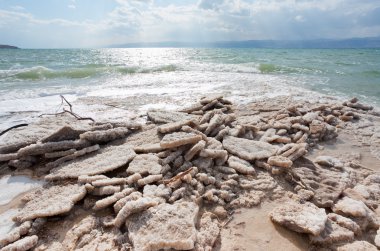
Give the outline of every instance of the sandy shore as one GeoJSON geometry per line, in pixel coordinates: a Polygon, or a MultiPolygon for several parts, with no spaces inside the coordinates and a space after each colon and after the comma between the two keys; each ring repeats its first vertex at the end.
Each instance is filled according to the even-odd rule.
{"type": "MultiPolygon", "coordinates": [[[[31,222],[26,231],[1,243],[17,246],[24,239],[25,247],[37,250],[91,250],[96,247],[105,250],[158,250],[165,247],[181,250],[320,250],[355,250],[347,244],[375,248],[376,231],[379,227],[380,211],[377,206],[380,202],[380,114],[359,102],[344,103],[328,98],[318,102],[285,96],[241,104],[232,104],[226,99],[216,96],[196,102],[194,106],[181,112],[145,113],[150,107],[146,106],[142,109],[138,99],[125,100],[88,98],[78,101],[85,105],[106,104],[97,114],[120,114],[108,120],[104,115],[100,121],[78,120],[70,115],[46,116],[27,127],[13,130],[2,136],[0,159],[8,159],[0,163],[1,175],[22,175],[46,181],[44,188],[31,196],[22,192],[16,193],[10,202],[0,206],[0,214],[9,217],[8,210],[19,209],[13,231],[19,231],[18,225],[31,222]],[[360,204],[365,215],[356,207],[339,208],[340,204],[346,197],[360,204]],[[322,213],[315,223],[309,217],[310,209],[322,213]],[[123,216],[114,206],[126,197],[130,198],[122,206],[123,216]],[[297,215],[307,215],[301,219],[289,212],[294,205],[300,210],[297,215]],[[330,219],[333,212],[341,216],[345,224],[330,219]],[[111,198],[106,206],[95,208],[107,198],[111,198]],[[64,199],[56,194],[65,194],[68,186],[73,186],[64,199]],[[56,146],[65,140],[68,146],[56,146]],[[50,153],[59,154],[54,158],[48,158],[50,153]],[[33,145],[36,141],[43,141],[39,146],[33,145]],[[312,228],[322,222],[317,231],[312,228]],[[282,210],[280,215],[275,214],[276,209],[282,210]],[[187,217],[180,217],[179,213],[184,212],[187,217]],[[165,219],[165,212],[172,216],[165,219]],[[135,181],[129,178],[135,174],[135,181]],[[254,142],[255,146],[246,146],[254,142]],[[284,154],[292,149],[292,153],[284,154]]],[[[176,109],[175,100],[154,100],[163,103],[163,107],[176,109]]]]}

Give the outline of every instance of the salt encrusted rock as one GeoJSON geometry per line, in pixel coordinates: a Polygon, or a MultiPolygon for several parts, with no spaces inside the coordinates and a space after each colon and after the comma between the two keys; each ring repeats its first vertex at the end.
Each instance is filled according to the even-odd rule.
{"type": "Polygon", "coordinates": [[[220,231],[219,225],[218,221],[212,213],[204,213],[201,218],[200,221],[200,228],[197,234],[197,238],[195,247],[195,251],[203,251],[212,250],[213,245],[214,247],[215,242],[219,235],[220,231]]]}
{"type": "Polygon", "coordinates": [[[97,180],[108,179],[110,179],[106,176],[104,175],[96,175],[92,176],[86,175],[80,175],[78,178],[78,182],[81,183],[85,184],[86,183],[90,183],[97,180]]]}
{"type": "Polygon", "coordinates": [[[270,165],[286,168],[290,168],[292,166],[293,162],[289,159],[285,157],[281,156],[271,156],[270,158],[269,156],[267,163],[270,165]]]}
{"type": "Polygon", "coordinates": [[[168,201],[171,203],[172,203],[183,197],[186,191],[186,187],[181,187],[183,188],[180,188],[174,191],[168,201]]]}
{"type": "Polygon", "coordinates": [[[158,174],[162,173],[163,167],[160,163],[160,158],[152,154],[140,154],[135,157],[129,165],[126,171],[128,175],[129,174],[140,173],[141,175],[152,174],[158,174]]]}
{"type": "Polygon", "coordinates": [[[46,167],[51,168],[57,167],[58,166],[63,163],[68,161],[73,160],[79,157],[87,154],[93,152],[97,151],[101,148],[100,147],[99,145],[95,145],[93,146],[87,147],[82,149],[78,151],[76,151],[72,154],[65,156],[47,164],[46,163],[46,167]]]}
{"type": "Polygon", "coordinates": [[[62,151],[47,153],[44,154],[45,158],[57,158],[65,156],[70,155],[76,152],[76,149],[68,149],[70,150],[62,151]]]}
{"type": "Polygon", "coordinates": [[[380,160],[380,131],[378,131],[371,136],[370,141],[370,146],[371,154],[376,158],[379,160],[380,160]]]}
{"type": "Polygon", "coordinates": [[[251,207],[260,205],[260,204],[262,200],[265,196],[265,193],[261,191],[257,191],[251,190],[253,191],[246,191],[240,195],[240,196],[229,203],[229,207],[230,206],[233,208],[238,208],[245,207],[249,208],[251,207]]]}
{"type": "Polygon", "coordinates": [[[213,178],[211,175],[204,173],[200,173],[196,174],[196,179],[206,185],[214,184],[216,180],[214,176],[213,178]]]}
{"type": "Polygon", "coordinates": [[[47,222],[47,218],[38,218],[34,220],[32,224],[31,228],[28,233],[28,235],[34,235],[38,233],[39,233],[39,232],[46,223],[47,222]]]}
{"type": "Polygon", "coordinates": [[[194,133],[201,136],[204,141],[207,141],[207,136],[203,133],[197,130],[192,128],[189,126],[184,126],[180,129],[184,132],[190,133],[194,133]]]}
{"type": "Polygon", "coordinates": [[[321,165],[329,167],[343,167],[343,163],[338,159],[330,156],[318,156],[315,160],[315,162],[321,165]]]}
{"type": "Polygon", "coordinates": [[[67,232],[63,241],[62,240],[62,245],[65,250],[74,250],[76,247],[77,242],[81,239],[81,237],[88,233],[90,233],[96,227],[97,223],[97,221],[95,217],[90,215],[81,220],[80,222],[76,224],[67,232]]]}
{"type": "Polygon", "coordinates": [[[157,205],[157,200],[150,198],[146,197],[148,198],[142,198],[132,201],[127,202],[118,213],[114,221],[114,226],[118,227],[119,228],[123,225],[128,217],[132,214],[140,212],[157,205]]]}
{"type": "Polygon", "coordinates": [[[76,202],[80,201],[86,194],[86,189],[82,186],[75,184],[74,185],[58,186],[52,186],[45,188],[43,188],[29,194],[28,196],[31,200],[27,202],[18,215],[12,219],[17,222],[22,222],[38,218],[51,216],[58,215],[64,213],[69,212],[76,202]]]}
{"type": "Polygon", "coordinates": [[[13,243],[8,245],[1,249],[3,251],[25,251],[29,250],[35,246],[37,245],[38,240],[38,236],[34,235],[32,236],[28,236],[13,243]]]}
{"type": "Polygon", "coordinates": [[[202,97],[199,102],[203,105],[205,105],[209,103],[210,103],[215,100],[219,100],[223,99],[223,95],[213,94],[215,95],[209,95],[205,97],[202,97]]]}
{"type": "Polygon", "coordinates": [[[344,192],[343,194],[353,199],[362,201],[370,208],[377,208],[380,202],[380,179],[376,181],[376,178],[380,178],[380,175],[370,175],[361,183],[363,184],[358,184],[353,188],[347,188],[344,192]]]}
{"type": "Polygon", "coordinates": [[[46,137],[41,140],[42,143],[51,142],[57,142],[67,140],[72,140],[79,139],[79,135],[84,132],[81,130],[77,130],[73,128],[70,126],[64,126],[62,127],[52,134],[46,137]]]}
{"type": "Polygon", "coordinates": [[[115,203],[113,207],[114,207],[114,211],[117,213],[124,207],[126,203],[130,201],[134,201],[141,198],[142,196],[142,194],[141,193],[136,191],[137,192],[133,192],[129,195],[119,200],[115,203]]]}
{"type": "MultiPolygon", "coordinates": [[[[79,251],[96,250],[118,250],[122,247],[121,243],[125,242],[124,239],[125,239],[121,231],[115,228],[104,228],[98,227],[98,228],[82,236],[78,242],[77,242],[75,250],[79,251]]],[[[128,247],[128,244],[124,245],[128,247]]]]}
{"type": "Polygon", "coordinates": [[[147,144],[152,144],[159,143],[161,139],[162,136],[157,132],[157,126],[155,125],[150,125],[143,127],[143,130],[134,134],[129,135],[125,140],[125,144],[128,144],[134,146],[132,147],[143,146],[147,144]]]}
{"type": "Polygon", "coordinates": [[[352,101],[347,101],[342,104],[345,106],[347,106],[352,108],[364,110],[365,111],[372,110],[373,108],[372,106],[368,106],[363,104],[359,102],[358,101],[358,100],[354,98],[354,99],[350,100],[352,101]],[[353,102],[354,101],[356,102],[353,102]]]}
{"type": "Polygon", "coordinates": [[[160,143],[161,147],[166,148],[173,148],[184,145],[189,144],[194,144],[203,139],[202,138],[201,136],[193,133],[180,132],[176,132],[171,134],[166,134],[160,143]]]}
{"type": "Polygon", "coordinates": [[[12,160],[8,162],[8,166],[9,166],[20,169],[30,168],[36,161],[35,159],[33,160],[32,156],[29,156],[29,158],[23,159],[12,160]]]}
{"type": "Polygon", "coordinates": [[[181,109],[180,112],[192,113],[193,112],[201,110],[201,109],[203,106],[201,103],[197,102],[188,107],[181,109]]]}
{"type": "Polygon", "coordinates": [[[310,113],[305,113],[307,114],[303,115],[302,119],[308,124],[309,124],[314,120],[318,118],[319,114],[319,112],[308,112],[310,113]]]}
{"type": "Polygon", "coordinates": [[[72,178],[76,178],[82,175],[94,175],[103,173],[114,170],[126,164],[132,160],[136,155],[129,145],[121,145],[119,146],[109,146],[102,149],[98,151],[96,155],[91,154],[80,157],[72,161],[67,162],[56,168],[52,169],[50,174],[44,177],[47,180],[55,180],[72,178]]]}
{"type": "Polygon", "coordinates": [[[30,229],[32,225],[31,221],[26,221],[19,226],[11,230],[9,233],[4,236],[0,237],[0,248],[5,246],[16,241],[20,239],[20,237],[27,234],[30,229]]]}
{"type": "Polygon", "coordinates": [[[227,174],[236,174],[236,170],[232,168],[225,166],[215,166],[212,168],[218,172],[224,173],[227,174]]]}
{"type": "Polygon", "coordinates": [[[161,197],[167,199],[169,199],[170,196],[172,191],[169,187],[167,187],[163,184],[159,184],[161,185],[145,185],[143,191],[143,196],[146,197],[161,197]]]}
{"type": "Polygon", "coordinates": [[[361,234],[361,230],[359,225],[354,221],[349,218],[333,213],[329,213],[328,216],[328,218],[336,223],[342,227],[346,228],[350,230],[356,234],[354,235],[359,235],[361,234]]]}
{"type": "Polygon", "coordinates": [[[186,114],[186,113],[170,111],[149,111],[147,114],[149,119],[155,123],[168,123],[181,121],[190,120],[194,118],[196,118],[192,115],[186,114]]]}
{"type": "Polygon", "coordinates": [[[80,139],[86,140],[93,143],[105,143],[118,139],[124,138],[129,134],[130,130],[127,128],[121,127],[117,127],[119,128],[108,129],[110,130],[93,131],[89,131],[84,133],[80,135],[80,139]]]}
{"type": "Polygon", "coordinates": [[[290,229],[291,230],[302,233],[309,233],[313,235],[318,235],[324,230],[327,219],[328,219],[324,209],[321,209],[315,206],[314,204],[307,202],[303,204],[299,204],[294,202],[290,202],[275,208],[270,214],[271,220],[290,229]]]}
{"type": "Polygon", "coordinates": [[[162,164],[165,165],[175,161],[175,159],[176,159],[180,156],[181,156],[184,150],[184,149],[185,148],[181,147],[175,151],[171,152],[169,152],[168,156],[164,159],[162,160],[162,164]]]}
{"type": "Polygon", "coordinates": [[[189,202],[180,202],[172,205],[164,203],[151,208],[141,213],[133,215],[128,219],[126,224],[129,232],[129,238],[133,245],[134,251],[151,250],[171,249],[182,250],[189,250],[194,248],[197,232],[195,228],[195,222],[197,218],[199,208],[195,203],[189,202]]]}
{"type": "Polygon", "coordinates": [[[126,178],[109,178],[105,179],[102,179],[93,181],[91,184],[95,187],[107,186],[112,185],[125,185],[126,183],[126,178]]]}
{"type": "Polygon", "coordinates": [[[249,180],[245,179],[244,181],[242,180],[240,180],[240,186],[244,185],[244,189],[251,189],[263,191],[269,191],[274,189],[277,185],[277,181],[266,172],[259,172],[255,178],[256,179],[249,180]]]}
{"type": "Polygon", "coordinates": [[[129,195],[130,194],[135,191],[133,188],[126,188],[120,192],[116,193],[111,196],[105,198],[101,200],[96,201],[96,202],[93,208],[95,210],[97,210],[105,208],[113,204],[119,200],[129,195]]]}
{"type": "Polygon", "coordinates": [[[207,142],[206,147],[208,149],[223,150],[223,144],[219,141],[214,138],[210,137],[208,137],[206,141],[207,142]]]}
{"type": "Polygon", "coordinates": [[[223,123],[224,119],[223,115],[219,114],[215,114],[211,119],[208,125],[208,126],[204,132],[204,134],[209,135],[212,131],[223,123]]]}
{"type": "Polygon", "coordinates": [[[262,159],[267,158],[276,154],[278,147],[265,142],[256,141],[239,138],[234,137],[230,136],[226,136],[223,141],[223,147],[229,152],[243,159],[250,161],[257,159],[262,159]]]}
{"type": "Polygon", "coordinates": [[[41,155],[46,153],[49,152],[59,151],[71,149],[79,149],[90,146],[89,142],[85,140],[77,140],[73,141],[66,141],[54,142],[42,143],[32,144],[23,148],[19,149],[17,153],[19,157],[24,156],[37,155],[41,155]]]}
{"type": "Polygon", "coordinates": [[[42,139],[48,135],[54,132],[63,126],[67,124],[68,125],[75,123],[75,127],[80,127],[84,129],[90,129],[89,122],[84,120],[79,121],[71,116],[59,115],[61,116],[56,116],[46,117],[42,118],[35,122],[31,123],[26,127],[22,127],[14,129],[10,131],[5,134],[0,136],[0,153],[10,153],[15,152],[19,149],[28,145],[33,144],[42,139]]]}
{"type": "Polygon", "coordinates": [[[325,226],[324,230],[317,236],[310,235],[310,239],[311,243],[325,246],[329,246],[333,244],[344,242],[349,242],[354,240],[354,232],[346,228],[341,226],[335,222],[329,219],[328,219],[325,226]]]}
{"type": "Polygon", "coordinates": [[[314,163],[309,160],[305,158],[301,158],[296,161],[293,164],[291,171],[294,177],[299,179],[306,187],[309,191],[310,190],[314,192],[313,202],[318,206],[323,207],[331,207],[339,197],[346,188],[351,182],[349,173],[340,169],[330,168],[325,168],[314,165],[314,163]]]}
{"type": "Polygon", "coordinates": [[[138,186],[142,186],[156,182],[162,179],[163,177],[163,175],[162,174],[159,174],[155,175],[150,175],[137,181],[138,186]]]}
{"type": "Polygon", "coordinates": [[[183,126],[193,124],[195,123],[191,120],[182,120],[184,121],[179,121],[165,124],[161,125],[157,128],[158,132],[166,134],[167,133],[169,133],[177,131],[181,129],[182,127],[183,126]]]}
{"type": "Polygon", "coordinates": [[[337,248],[337,251],[376,251],[378,250],[375,246],[370,243],[366,241],[354,241],[354,242],[346,244],[337,248]]]}
{"type": "Polygon", "coordinates": [[[224,159],[228,157],[228,152],[224,150],[208,149],[204,149],[200,151],[199,156],[207,158],[213,158],[211,159],[219,158],[224,159]]]}
{"type": "Polygon", "coordinates": [[[114,186],[110,185],[108,186],[97,187],[93,189],[92,188],[91,194],[97,196],[111,195],[121,191],[121,187],[119,186],[114,186]]]}
{"type": "Polygon", "coordinates": [[[152,144],[145,144],[140,146],[136,146],[134,147],[134,151],[137,153],[156,153],[160,152],[164,150],[161,146],[160,143],[156,143],[152,144]]]}
{"type": "Polygon", "coordinates": [[[349,216],[356,217],[367,217],[370,213],[370,209],[361,201],[355,200],[345,196],[340,200],[333,206],[333,211],[337,213],[349,216]]]}
{"type": "Polygon", "coordinates": [[[135,183],[139,180],[143,178],[142,177],[140,173],[136,173],[127,177],[127,184],[130,185],[134,184],[135,183]]]}
{"type": "Polygon", "coordinates": [[[17,153],[12,153],[8,154],[0,154],[0,162],[4,162],[12,160],[16,160],[18,157],[17,153]]]}
{"type": "Polygon", "coordinates": [[[300,198],[301,201],[309,201],[313,198],[314,194],[315,193],[311,191],[306,189],[299,189],[298,191],[297,189],[297,194],[300,198]]]}
{"type": "Polygon", "coordinates": [[[201,170],[206,170],[212,167],[213,163],[213,160],[210,158],[199,157],[195,159],[192,162],[193,165],[197,167],[201,170]]]}
{"type": "Polygon", "coordinates": [[[240,173],[248,175],[255,175],[256,173],[256,172],[253,166],[247,161],[234,156],[230,156],[228,160],[228,165],[235,170],[240,173]]]}
{"type": "Polygon", "coordinates": [[[212,213],[216,215],[219,219],[223,219],[227,218],[228,214],[227,210],[224,207],[220,206],[216,206],[215,208],[211,210],[212,213]]]}
{"type": "Polygon", "coordinates": [[[377,233],[375,237],[375,241],[374,239],[375,245],[378,247],[376,248],[380,248],[380,227],[377,231],[377,233]]]}
{"type": "Polygon", "coordinates": [[[82,220],[78,223],[73,226],[66,234],[61,244],[53,247],[52,246],[48,247],[48,250],[75,250],[79,251],[96,250],[121,250],[121,243],[126,242],[126,241],[122,234],[119,230],[115,228],[111,228],[107,227],[107,219],[101,218],[100,220],[92,216],[87,216],[82,220]]]}

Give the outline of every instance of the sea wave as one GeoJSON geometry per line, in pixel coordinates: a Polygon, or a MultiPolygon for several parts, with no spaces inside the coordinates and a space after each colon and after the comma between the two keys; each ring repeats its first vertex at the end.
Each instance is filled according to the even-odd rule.
{"type": "Polygon", "coordinates": [[[53,69],[42,66],[37,66],[28,68],[16,69],[4,70],[0,70],[0,80],[19,80],[23,81],[28,80],[35,81],[40,80],[61,78],[74,79],[78,79],[95,77],[103,75],[112,74],[119,74],[123,75],[128,74],[144,73],[167,72],[175,71],[179,68],[174,65],[165,65],[152,67],[116,66],[112,66],[96,65],[92,64],[84,67],[75,68],[57,69],[53,69]]]}

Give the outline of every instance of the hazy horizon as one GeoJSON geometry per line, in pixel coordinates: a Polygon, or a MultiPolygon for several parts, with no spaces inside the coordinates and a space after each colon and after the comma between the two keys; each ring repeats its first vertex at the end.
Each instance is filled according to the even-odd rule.
{"type": "Polygon", "coordinates": [[[0,44],[15,45],[22,48],[93,48],[106,47],[119,44],[140,43],[158,43],[162,41],[170,41],[190,43],[213,43],[223,41],[276,40],[295,40],[336,39],[380,37],[380,1],[326,0],[286,0],[282,1],[274,0],[265,1],[261,0],[185,0],[180,2],[165,0],[101,0],[97,1],[83,0],[53,0],[48,2],[39,0],[34,1],[20,0],[0,0],[0,31],[1,35],[0,44]]]}

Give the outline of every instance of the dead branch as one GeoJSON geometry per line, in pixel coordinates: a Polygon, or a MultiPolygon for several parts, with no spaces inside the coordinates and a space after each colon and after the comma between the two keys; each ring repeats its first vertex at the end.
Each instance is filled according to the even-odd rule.
{"type": "Polygon", "coordinates": [[[93,118],[89,117],[83,117],[73,112],[73,107],[71,103],[62,95],[60,95],[61,99],[61,105],[59,106],[63,106],[65,102],[69,107],[69,110],[68,110],[64,108],[62,112],[60,112],[49,114],[42,114],[37,117],[48,116],[54,116],[62,114],[67,113],[71,115],[77,119],[78,120],[90,120],[94,122],[96,121],[93,118]]]}
{"type": "Polygon", "coordinates": [[[19,124],[11,127],[1,132],[0,131],[0,136],[13,129],[21,127],[28,126],[28,124],[24,124],[26,123],[22,124],[19,124]]]}
{"type": "Polygon", "coordinates": [[[189,169],[185,171],[178,174],[170,179],[166,180],[161,181],[163,182],[161,183],[166,184],[172,183],[180,179],[189,173],[193,170],[193,167],[190,167],[189,169]]]}

